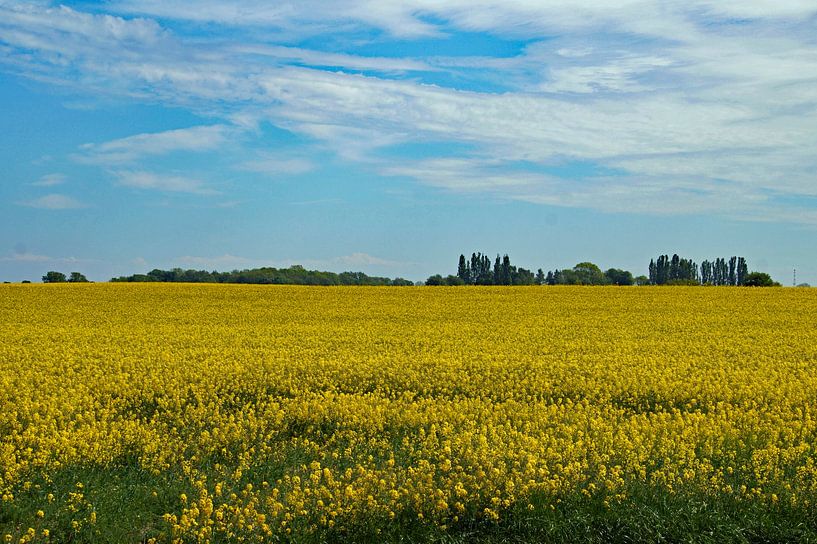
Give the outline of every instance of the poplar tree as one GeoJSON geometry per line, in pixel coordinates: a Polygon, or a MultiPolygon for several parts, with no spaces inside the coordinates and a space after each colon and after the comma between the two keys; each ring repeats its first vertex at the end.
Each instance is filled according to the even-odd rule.
{"type": "Polygon", "coordinates": [[[502,259],[501,273],[500,282],[503,285],[512,285],[512,273],[510,261],[509,257],[506,253],[502,259]]]}
{"type": "Polygon", "coordinates": [[[471,283],[470,272],[465,256],[462,253],[459,258],[458,268],[457,275],[466,284],[471,283]]]}
{"type": "Polygon", "coordinates": [[[730,258],[729,262],[728,281],[728,285],[733,286],[737,285],[737,257],[734,256],[730,258]]]}
{"type": "Polygon", "coordinates": [[[745,285],[746,279],[749,273],[748,266],[744,257],[739,257],[737,265],[737,285],[741,286],[745,285]]]}

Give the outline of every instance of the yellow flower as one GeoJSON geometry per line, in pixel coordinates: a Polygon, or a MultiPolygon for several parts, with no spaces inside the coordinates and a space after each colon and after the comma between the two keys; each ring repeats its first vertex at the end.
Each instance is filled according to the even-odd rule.
{"type": "MultiPolygon", "coordinates": [[[[817,290],[686,289],[547,287],[472,287],[455,289],[317,288],[286,286],[95,284],[79,291],[73,286],[0,287],[0,428],[12,430],[0,436],[0,494],[6,507],[16,494],[75,513],[72,527],[79,532],[103,510],[104,488],[85,490],[82,481],[55,495],[54,476],[87,466],[115,466],[125,457],[169,486],[149,491],[159,504],[175,505],[162,517],[168,542],[286,541],[287,530],[318,542],[329,527],[343,535],[364,523],[376,529],[412,516],[435,527],[501,519],[526,507],[555,510],[564,498],[585,495],[613,509],[628,503],[633,488],[742,501],[754,507],[809,509],[817,499],[812,438],[817,428],[817,351],[817,290]]],[[[41,509],[23,527],[45,518],[41,509]]],[[[16,532],[2,536],[6,543],[22,537],[16,532]]]]}

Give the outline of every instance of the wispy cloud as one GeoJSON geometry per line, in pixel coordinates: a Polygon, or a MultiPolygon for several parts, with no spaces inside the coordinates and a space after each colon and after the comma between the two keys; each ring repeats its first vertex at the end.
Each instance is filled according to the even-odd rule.
{"type": "Polygon", "coordinates": [[[0,257],[0,261],[7,262],[27,263],[28,262],[46,262],[54,260],[48,256],[25,252],[26,253],[16,253],[12,255],[0,257]]]}
{"type": "Polygon", "coordinates": [[[56,173],[45,175],[36,181],[31,183],[32,186],[50,187],[63,184],[67,179],[64,174],[56,173]]]}
{"type": "Polygon", "coordinates": [[[366,266],[397,267],[407,264],[402,262],[386,259],[385,259],[361,252],[357,252],[349,255],[341,256],[334,259],[333,262],[343,266],[355,267],[366,266]]]}
{"type": "Polygon", "coordinates": [[[226,3],[215,0],[203,0],[193,5],[182,0],[117,0],[111,3],[113,8],[125,13],[141,14],[164,18],[249,27],[263,26],[288,33],[296,31],[307,35],[326,32],[330,29],[358,30],[362,27],[381,29],[396,37],[413,38],[446,34],[446,27],[429,22],[429,16],[457,29],[472,31],[490,31],[522,36],[547,34],[556,30],[573,32],[585,28],[622,28],[634,33],[677,36],[694,26],[695,18],[731,21],[735,19],[787,19],[804,17],[817,12],[815,5],[807,0],[790,0],[786,2],[772,2],[768,0],[748,0],[737,3],[725,3],[718,0],[696,0],[669,3],[658,0],[620,0],[616,2],[603,2],[596,0],[580,0],[549,2],[534,0],[410,0],[398,2],[382,2],[367,0],[340,0],[333,2],[331,10],[321,0],[307,0],[283,6],[256,0],[226,3]]]}
{"type": "Polygon", "coordinates": [[[113,172],[119,184],[123,186],[146,190],[153,190],[157,191],[186,193],[204,195],[210,195],[219,194],[218,192],[206,186],[204,182],[198,179],[175,175],[166,175],[143,171],[127,171],[126,170],[113,172]]]}
{"type": "Polygon", "coordinates": [[[84,144],[81,148],[82,154],[77,158],[84,162],[107,165],[130,162],[149,156],[166,154],[179,151],[200,152],[213,150],[224,144],[230,131],[228,127],[221,125],[201,126],[167,131],[156,133],[145,133],[97,144],[84,144]]]}
{"type": "Polygon", "coordinates": [[[354,30],[361,22],[368,26],[387,29],[392,35],[403,37],[436,36],[442,33],[437,27],[418,18],[420,11],[433,12],[425,6],[388,2],[339,0],[331,4],[330,10],[324,2],[309,0],[287,4],[272,4],[260,0],[226,3],[213,0],[201,0],[195,5],[178,2],[163,2],[156,0],[124,0],[115,3],[112,7],[126,13],[139,13],[165,18],[251,27],[263,27],[283,38],[298,35],[315,35],[339,28],[354,30]]]}
{"type": "Polygon", "coordinates": [[[319,51],[293,47],[262,45],[239,45],[231,47],[229,51],[235,54],[265,57],[281,62],[291,62],[313,67],[333,67],[354,70],[390,73],[413,72],[421,71],[426,72],[438,71],[439,69],[431,64],[419,60],[404,58],[353,55],[319,51]]]}
{"type": "Polygon", "coordinates": [[[386,167],[381,170],[383,175],[409,176],[425,184],[460,193],[489,193],[498,198],[564,207],[594,208],[601,211],[615,213],[636,213],[652,215],[710,214],[719,213],[742,219],[764,217],[767,213],[774,216],[774,221],[814,223],[812,214],[791,214],[786,218],[781,206],[772,204],[773,195],[760,191],[747,191],[743,185],[723,180],[715,181],[686,174],[682,171],[664,172],[662,176],[643,175],[636,179],[629,175],[613,175],[602,173],[572,177],[563,177],[521,168],[512,161],[471,159],[434,159],[386,167]]]}
{"type": "MultiPolygon", "coordinates": [[[[813,23],[817,5],[810,1],[771,2],[767,0],[666,2],[658,0],[544,2],[536,1],[409,0],[401,3],[341,0],[328,9],[313,0],[283,5],[253,0],[238,2],[159,0],[116,0],[106,5],[124,17],[11,1],[0,4],[0,60],[7,68],[42,80],[181,106],[222,119],[224,124],[135,136],[83,148],[85,160],[117,165],[172,151],[216,150],[226,141],[229,123],[239,119],[247,128],[267,122],[318,142],[322,149],[386,175],[400,175],[455,192],[482,192],[504,198],[604,210],[675,210],[684,213],[715,213],[753,220],[777,219],[800,208],[773,203],[777,194],[793,199],[815,193],[817,130],[817,40],[813,23]],[[406,58],[369,57],[285,46],[311,36],[330,35],[353,44],[366,29],[381,40],[450,36],[461,30],[525,40],[528,44],[519,54],[499,59],[442,57],[431,52],[406,58]],[[234,39],[207,40],[198,35],[170,32],[148,17],[216,24],[234,39]],[[549,167],[579,161],[617,170],[619,175],[581,179],[544,173],[549,167]],[[402,144],[440,142],[435,159],[381,158],[381,151],[402,144]],[[424,73],[441,71],[459,83],[489,78],[503,92],[479,92],[426,79],[424,73]],[[452,151],[446,143],[468,148],[468,152],[452,151]]],[[[128,171],[119,173],[120,184],[147,189],[204,194],[212,191],[197,179],[128,171]]],[[[272,156],[244,163],[243,167],[267,173],[298,174],[312,167],[301,159],[272,156]]]]}
{"type": "Polygon", "coordinates": [[[84,208],[88,206],[80,201],[72,197],[66,195],[53,193],[35,199],[24,201],[19,203],[20,205],[34,208],[52,210],[63,210],[84,208]]]}
{"type": "Polygon", "coordinates": [[[24,253],[15,253],[11,255],[4,256],[0,256],[0,262],[13,263],[63,263],[67,264],[76,263],[84,263],[95,262],[91,259],[84,259],[73,257],[56,257],[26,252],[24,253]]]}
{"type": "Polygon", "coordinates": [[[620,92],[639,92],[655,90],[655,83],[643,80],[642,76],[658,70],[672,66],[673,61],[666,58],[650,56],[626,56],[605,60],[597,64],[575,64],[575,59],[571,59],[572,65],[552,68],[548,75],[548,79],[540,86],[541,90],[550,93],[558,93],[562,92],[573,93],[620,92]]]}
{"type": "Polygon", "coordinates": [[[393,268],[410,265],[410,263],[381,258],[362,252],[356,252],[351,254],[327,259],[314,259],[310,258],[296,259],[271,259],[242,257],[227,253],[215,256],[196,256],[188,255],[176,258],[173,262],[181,266],[222,270],[261,267],[272,267],[283,268],[298,264],[308,268],[340,270],[347,270],[351,268],[357,268],[380,267],[393,268]]]}

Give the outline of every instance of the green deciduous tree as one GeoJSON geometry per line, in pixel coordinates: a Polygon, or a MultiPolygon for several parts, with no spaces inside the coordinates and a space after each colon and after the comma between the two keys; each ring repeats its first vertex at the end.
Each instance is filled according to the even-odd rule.
{"type": "Polygon", "coordinates": [[[582,262],[574,266],[573,271],[577,278],[579,283],[583,285],[603,285],[607,283],[607,278],[598,266],[590,262],[582,262]]]}
{"type": "Polygon", "coordinates": [[[43,283],[60,283],[68,281],[65,274],[60,272],[54,271],[48,271],[42,278],[43,283]]]}
{"type": "Polygon", "coordinates": [[[425,285],[430,286],[440,286],[445,284],[445,280],[440,274],[436,274],[431,276],[425,281],[425,285]]]}
{"type": "Polygon", "coordinates": [[[779,286],[780,284],[774,281],[768,273],[760,272],[749,272],[746,276],[744,283],[745,286],[752,287],[768,287],[779,286]]]}
{"type": "Polygon", "coordinates": [[[632,273],[628,271],[614,268],[610,268],[604,273],[607,279],[608,283],[616,285],[633,285],[634,281],[632,273]]]}

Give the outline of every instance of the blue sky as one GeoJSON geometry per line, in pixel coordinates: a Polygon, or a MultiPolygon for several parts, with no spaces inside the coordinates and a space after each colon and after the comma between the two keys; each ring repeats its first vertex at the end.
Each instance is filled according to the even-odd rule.
{"type": "Polygon", "coordinates": [[[433,273],[453,273],[460,252],[509,253],[514,263],[530,268],[564,268],[585,260],[644,274],[651,256],[674,252],[698,260],[743,254],[751,265],[790,285],[795,266],[800,280],[817,285],[817,4],[811,0],[616,0],[476,0],[334,1],[118,0],[64,3],[0,1],[0,280],[36,280],[48,270],[81,271],[97,281],[159,267],[227,269],[298,263],[308,267],[422,279],[433,273]]]}

